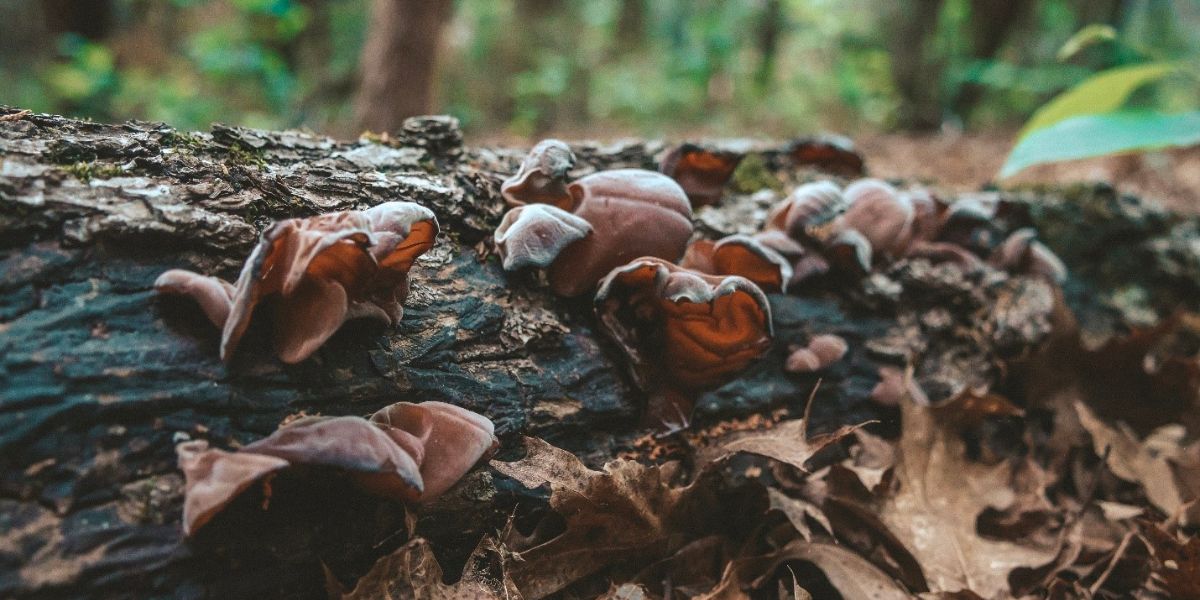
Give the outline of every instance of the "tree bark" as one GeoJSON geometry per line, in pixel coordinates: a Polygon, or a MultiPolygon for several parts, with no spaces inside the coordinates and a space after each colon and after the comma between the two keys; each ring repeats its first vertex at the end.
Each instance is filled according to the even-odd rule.
{"type": "MultiPolygon", "coordinates": [[[[231,508],[192,540],[180,534],[183,479],[175,464],[174,445],[186,438],[229,449],[265,436],[292,414],[365,415],[396,401],[444,400],[479,412],[495,421],[503,452],[514,452],[523,434],[540,437],[598,465],[634,447],[642,399],[627,378],[622,356],[599,332],[590,302],[556,299],[535,274],[506,275],[485,243],[503,213],[498,184],[520,161],[525,149],[465,148],[452,118],[409,119],[388,144],[218,126],[206,133],[186,133],[149,123],[100,124],[0,109],[0,597],[323,598],[329,581],[349,586],[380,557],[416,534],[430,539],[446,574],[455,573],[482,535],[502,529],[529,491],[483,466],[441,500],[420,510],[415,534],[406,530],[405,507],[364,495],[336,478],[276,477],[268,504],[243,503],[231,508]],[[151,284],[163,270],[182,267],[233,279],[261,230],[273,220],[373,205],[402,198],[433,208],[444,232],[437,246],[416,264],[404,318],[395,328],[351,321],[302,365],[282,365],[271,356],[268,331],[253,326],[230,366],[217,360],[219,333],[188,300],[155,297],[151,284]]],[[[697,425],[778,409],[797,417],[820,379],[810,425],[814,433],[873,418],[894,429],[897,415],[867,401],[880,367],[913,361],[916,378],[935,401],[965,386],[993,385],[1002,378],[1001,359],[1027,351],[1047,335],[1050,288],[1043,281],[994,273],[979,281],[914,260],[862,281],[807,288],[796,295],[771,294],[776,342],[768,354],[734,381],[698,398],[697,425]],[[788,374],[782,369],[789,347],[819,333],[836,333],[851,343],[847,357],[822,374],[788,374]]],[[[1067,295],[1086,324],[1119,329],[1113,299],[1138,285],[1159,312],[1200,303],[1200,258],[1187,263],[1188,222],[1099,188],[1082,188],[1073,195],[1004,195],[1028,214],[1074,271],[1067,295]]],[[[574,144],[580,172],[617,167],[653,168],[661,143],[600,144],[574,144]]],[[[707,236],[752,231],[766,212],[758,195],[734,195],[719,207],[697,212],[698,229],[707,236]]],[[[784,154],[765,147],[763,164],[787,177],[784,154]]]]}
{"type": "Polygon", "coordinates": [[[436,63],[442,31],[452,14],[453,4],[451,0],[372,0],[367,39],[360,58],[361,81],[355,104],[356,118],[361,126],[371,131],[395,131],[406,117],[433,113],[436,90],[436,63]]]}

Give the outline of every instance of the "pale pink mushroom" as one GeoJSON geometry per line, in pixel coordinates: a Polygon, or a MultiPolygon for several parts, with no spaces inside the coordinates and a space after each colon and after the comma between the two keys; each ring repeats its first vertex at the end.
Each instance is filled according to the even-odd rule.
{"type": "Polygon", "coordinates": [[[527,204],[508,211],[493,236],[503,267],[509,271],[531,266],[547,269],[551,289],[558,295],[572,297],[587,293],[611,270],[637,257],[650,256],[672,261],[680,258],[692,233],[691,207],[682,189],[670,178],[655,172],[631,169],[598,172],[571,183],[567,188],[572,203],[565,209],[548,204],[527,204]]]}
{"type": "Polygon", "coordinates": [[[209,448],[206,441],[185,442],[177,446],[178,463],[185,476],[184,533],[191,536],[238,496],[277,472],[294,465],[330,467],[346,474],[359,487],[378,496],[411,503],[423,503],[436,499],[497,447],[493,424],[485,417],[446,403],[430,402],[416,404],[400,402],[379,410],[369,420],[358,417],[306,417],[281,426],[275,433],[232,452],[209,448]]]}
{"type": "Polygon", "coordinates": [[[794,373],[813,372],[825,369],[842,359],[848,350],[848,346],[844,339],[838,336],[829,334],[813,336],[807,346],[793,348],[785,363],[785,370],[794,373]]]}

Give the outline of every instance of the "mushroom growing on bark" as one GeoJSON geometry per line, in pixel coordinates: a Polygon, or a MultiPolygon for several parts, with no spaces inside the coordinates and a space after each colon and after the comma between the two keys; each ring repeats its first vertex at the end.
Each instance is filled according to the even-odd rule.
{"type": "Polygon", "coordinates": [[[615,341],[624,353],[633,379],[651,398],[646,420],[673,428],[684,427],[688,422],[696,393],[724,384],[770,348],[772,333],[770,306],[764,293],[748,279],[736,276],[711,276],[692,271],[657,258],[642,257],[614,270],[602,281],[595,298],[595,307],[603,331],[615,341]]]}
{"type": "Polygon", "coordinates": [[[843,358],[849,348],[844,339],[835,335],[825,334],[813,337],[805,347],[794,347],[787,359],[785,365],[785,370],[794,373],[813,372],[825,369],[843,358]]]}
{"type": "Polygon", "coordinates": [[[572,203],[567,188],[567,174],[575,166],[576,158],[565,142],[554,139],[547,139],[538,143],[524,159],[517,172],[502,183],[501,192],[509,206],[520,206],[528,204],[547,204],[568,210],[572,203]]]}
{"type": "Polygon", "coordinates": [[[410,202],[388,202],[363,211],[349,211],[277,222],[264,231],[258,245],[248,258],[234,286],[220,279],[182,270],[171,270],[162,274],[154,284],[158,293],[192,296],[212,322],[222,328],[221,359],[230,361],[260,302],[274,300],[276,354],[283,362],[294,363],[306,359],[347,320],[359,317],[373,317],[394,325],[403,315],[402,305],[408,294],[408,272],[416,258],[432,247],[440,230],[432,211],[410,202]]]}
{"type": "Polygon", "coordinates": [[[673,149],[664,156],[660,164],[660,171],[678,182],[688,197],[693,208],[716,204],[720,201],[725,186],[732,176],[745,154],[726,150],[709,149],[692,143],[685,143],[673,149]]]}
{"type": "Polygon", "coordinates": [[[679,263],[681,267],[712,275],[738,275],[750,280],[766,292],[779,292],[784,290],[792,275],[792,268],[787,259],[754,237],[742,235],[731,235],[716,241],[698,239],[690,245],[679,263]]]}
{"type": "Polygon", "coordinates": [[[238,496],[277,472],[294,465],[325,466],[345,472],[358,487],[382,497],[413,503],[432,501],[447,490],[496,446],[493,424],[487,418],[458,407],[440,402],[411,403],[401,402],[379,410],[369,420],[358,417],[305,417],[284,425],[271,435],[232,452],[209,448],[206,441],[183,442],[176,447],[179,465],[186,478],[183,523],[185,535],[193,535],[238,496]]]}
{"type": "MultiPolygon", "coordinates": [[[[673,261],[681,256],[692,232],[691,209],[684,191],[670,178],[655,172],[633,169],[620,169],[596,173],[582,178],[566,186],[567,196],[556,203],[527,203],[550,195],[515,195],[517,206],[506,213],[494,234],[494,241],[505,270],[512,271],[532,266],[547,269],[551,289],[560,296],[574,297],[592,290],[598,281],[611,270],[639,256],[651,256],[673,261]]],[[[543,142],[534,148],[525,164],[541,164],[546,161],[534,158],[538,153],[557,152],[566,145],[543,142]]]]}
{"type": "Polygon", "coordinates": [[[1014,232],[998,247],[994,250],[989,260],[994,266],[1013,272],[1028,273],[1042,276],[1056,283],[1062,284],[1067,279],[1067,269],[1064,263],[1047,247],[1036,239],[1038,233],[1032,228],[1023,228],[1014,232]]]}

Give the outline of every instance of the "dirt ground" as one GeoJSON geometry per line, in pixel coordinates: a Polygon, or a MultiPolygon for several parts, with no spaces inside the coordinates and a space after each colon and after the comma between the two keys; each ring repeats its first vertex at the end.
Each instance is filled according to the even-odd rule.
{"type": "MultiPolygon", "coordinates": [[[[937,183],[955,190],[970,190],[988,184],[999,170],[1011,146],[1011,133],[988,132],[956,134],[872,134],[854,137],[856,144],[865,157],[871,174],[876,176],[913,178],[937,183]]],[[[1009,185],[1037,183],[1068,183],[1084,181],[1103,181],[1115,185],[1119,190],[1157,201],[1171,209],[1190,214],[1200,213],[1200,147],[1190,149],[1074,161],[1029,168],[1003,183],[1009,185]]]]}

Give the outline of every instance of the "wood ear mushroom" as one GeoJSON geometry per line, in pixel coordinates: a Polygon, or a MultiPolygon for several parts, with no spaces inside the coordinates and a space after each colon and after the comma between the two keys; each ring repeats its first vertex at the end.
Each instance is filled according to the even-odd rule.
{"type": "Polygon", "coordinates": [[[434,214],[426,208],[407,202],[388,202],[363,211],[349,211],[277,222],[263,232],[259,243],[248,258],[235,285],[217,278],[182,270],[171,270],[162,274],[154,284],[160,294],[183,295],[196,299],[211,322],[222,328],[221,359],[230,361],[261,302],[274,300],[275,344],[278,357],[286,363],[300,362],[317,350],[348,319],[367,316],[395,324],[403,315],[402,305],[408,294],[408,273],[415,259],[432,247],[440,230],[434,214]]]}
{"type": "MultiPolygon", "coordinates": [[[[545,195],[517,196],[518,204],[505,215],[493,238],[504,268],[510,271],[532,266],[547,269],[551,289],[558,295],[572,297],[589,292],[609,271],[637,257],[650,256],[675,261],[682,255],[693,229],[691,207],[684,192],[673,180],[659,173],[634,169],[622,169],[595,173],[566,185],[566,195],[552,203],[538,203],[545,195]]],[[[544,142],[535,147],[526,164],[541,164],[548,161],[533,158],[538,152],[558,152],[560,145],[544,142]]]]}

